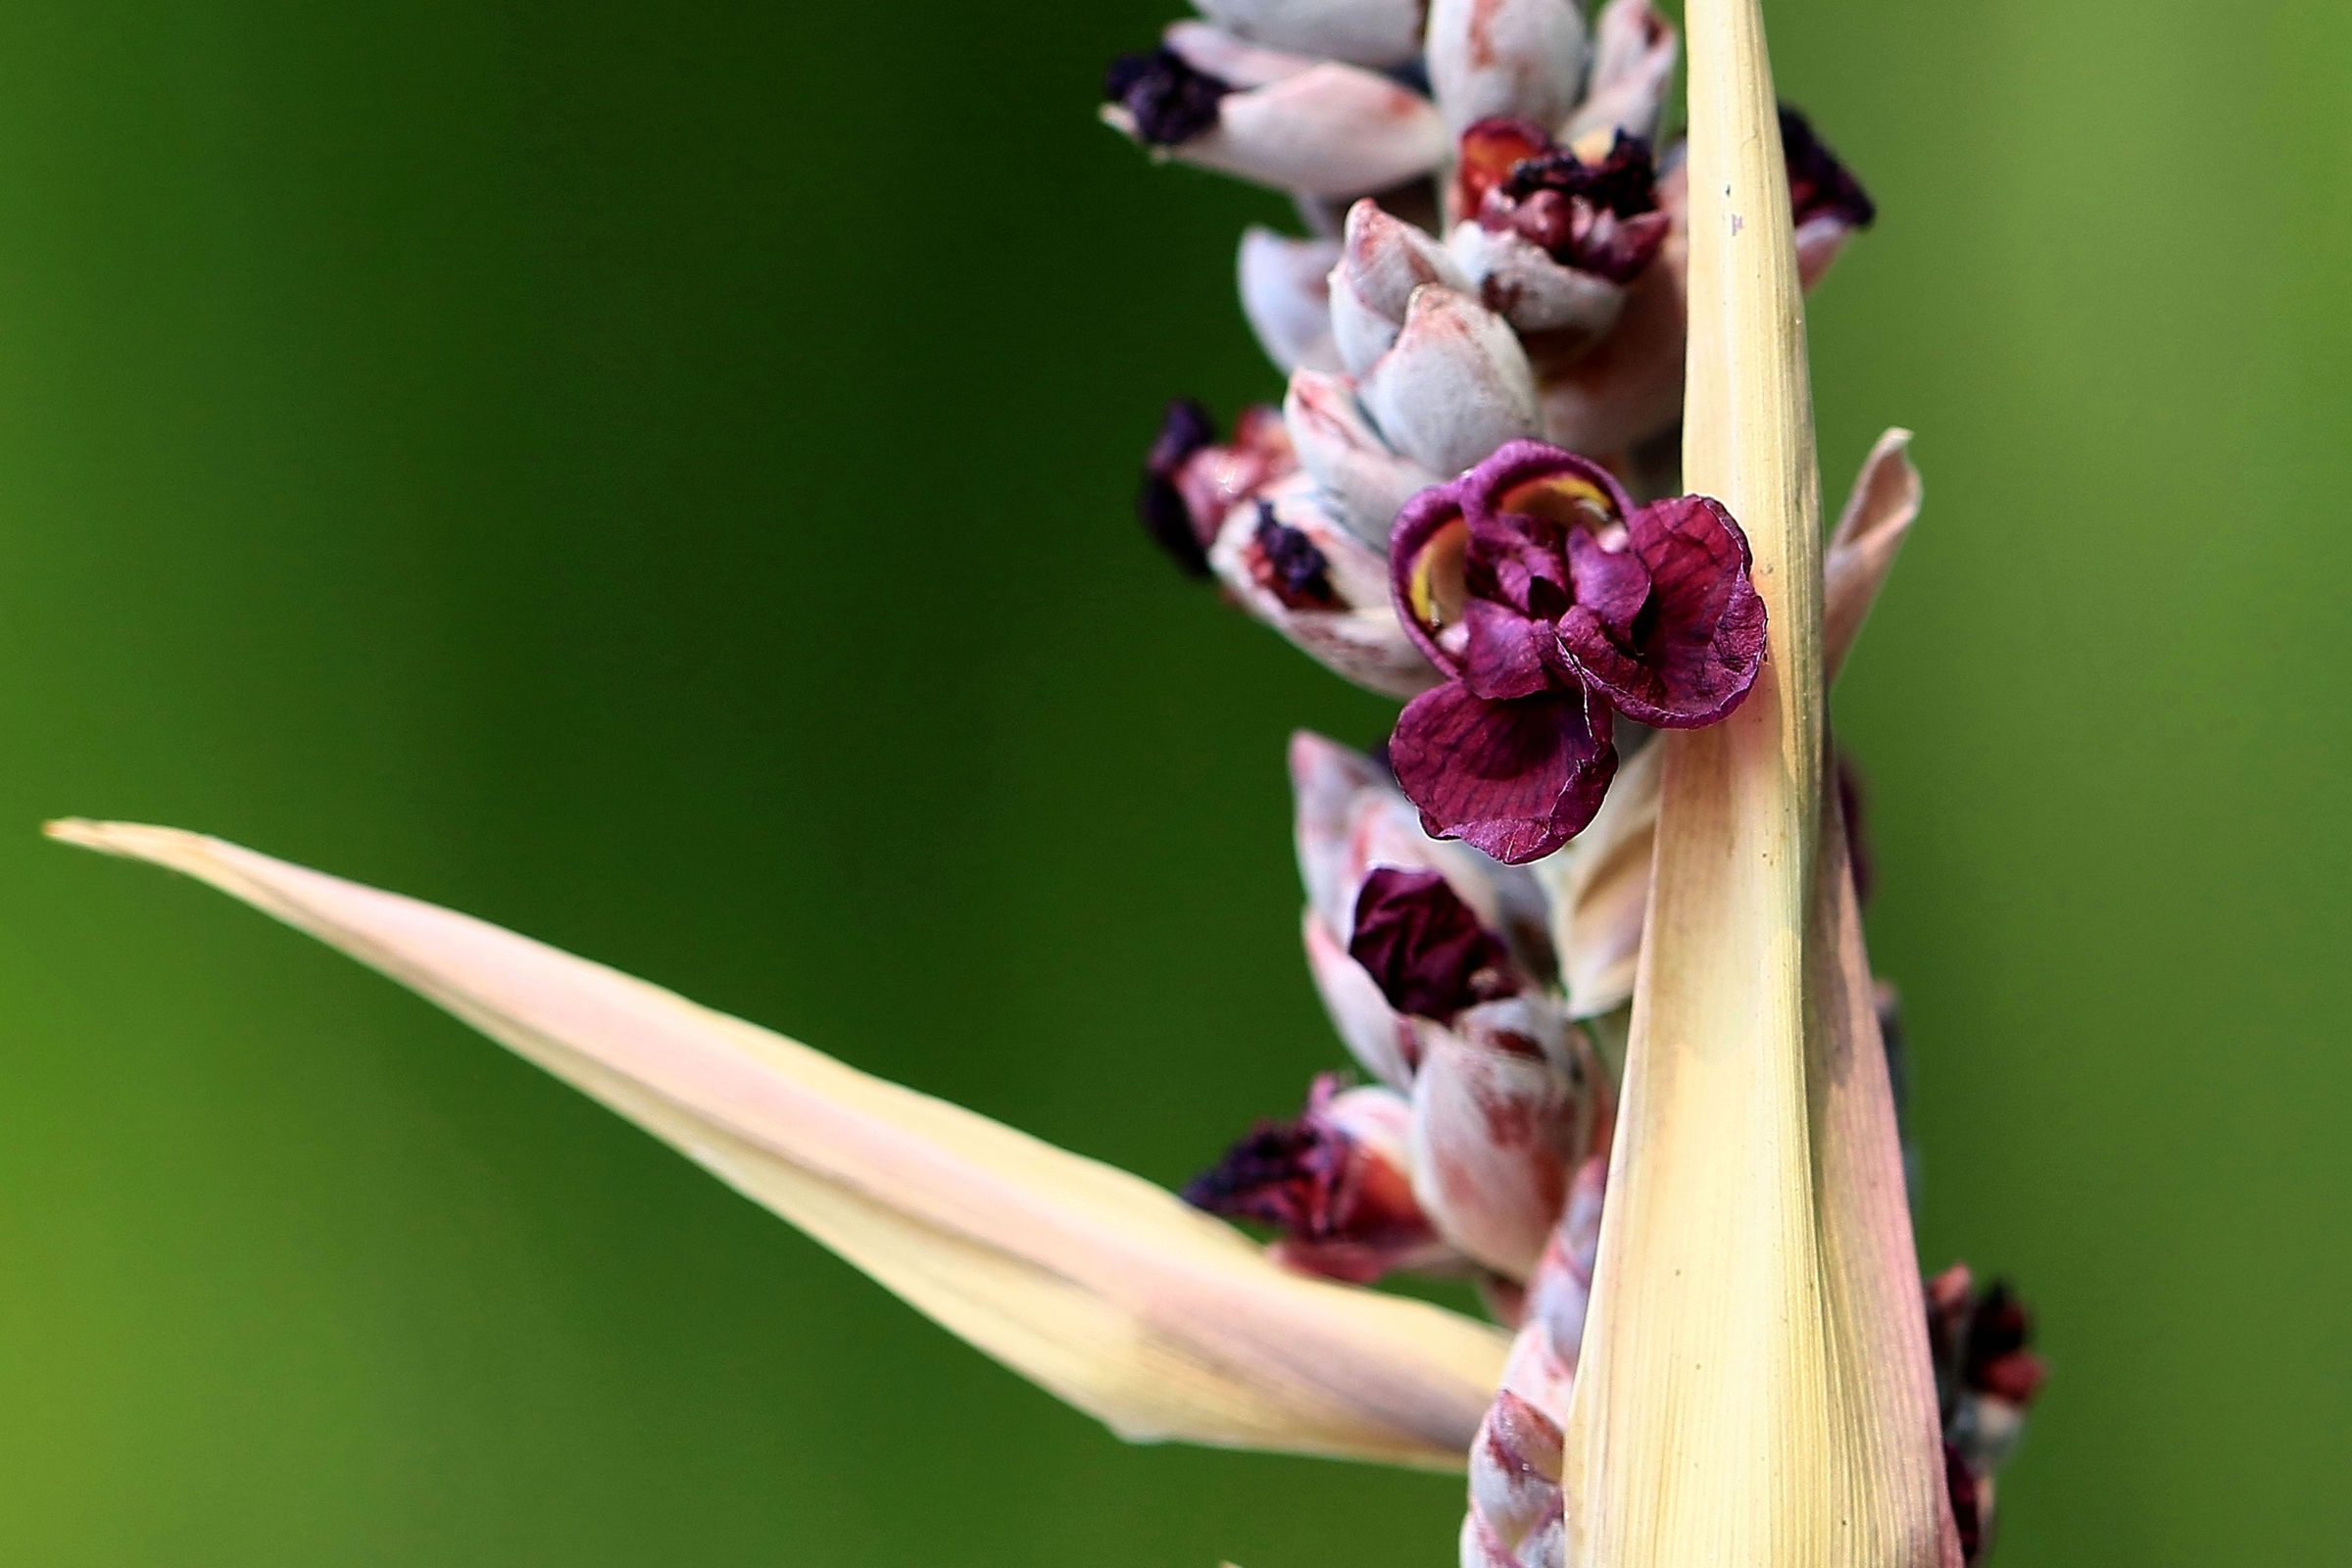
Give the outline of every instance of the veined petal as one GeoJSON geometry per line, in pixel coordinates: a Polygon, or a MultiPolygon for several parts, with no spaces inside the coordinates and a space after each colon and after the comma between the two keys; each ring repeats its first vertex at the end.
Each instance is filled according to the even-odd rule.
{"type": "Polygon", "coordinates": [[[1456,136],[1478,120],[1495,117],[1521,118],[1556,129],[1575,105],[1585,74],[1587,40],[1582,8],[1568,0],[1432,0],[1426,38],[1426,57],[1435,99],[1450,135],[1456,136]]]}
{"type": "Polygon", "coordinates": [[[1338,258],[1339,246],[1328,239],[1292,239],[1258,224],[1244,231],[1237,259],[1238,286],[1244,313],[1263,351],[1285,372],[1300,368],[1320,371],[1337,370],[1340,362],[1332,331],[1327,276],[1338,258]]]}
{"type": "Polygon", "coordinates": [[[1197,9],[1229,32],[1277,48],[1380,68],[1395,67],[1410,60],[1422,47],[1422,0],[1196,0],[1197,9]]]}
{"type": "Polygon", "coordinates": [[[1437,169],[1446,156],[1448,141],[1434,106],[1422,96],[1371,71],[1327,61],[1295,75],[1223,97],[1216,125],[1170,150],[1179,159],[1281,189],[1326,198],[1353,197],[1393,187],[1437,169]]]}
{"type": "Polygon", "coordinates": [[[927,1096],[863,1074],[790,1040],[614,971],[452,911],[318,873],[196,834],[140,825],[58,822],[53,837],[182,870],[325,941],[406,985],[674,1146],[740,1191],[798,1225],[935,1320],[1133,1441],[1172,1440],[1458,1468],[1500,1370],[1504,1345],[1498,1332],[1423,1303],[1305,1279],[1273,1263],[1244,1237],[1148,1183],[927,1096]]]}

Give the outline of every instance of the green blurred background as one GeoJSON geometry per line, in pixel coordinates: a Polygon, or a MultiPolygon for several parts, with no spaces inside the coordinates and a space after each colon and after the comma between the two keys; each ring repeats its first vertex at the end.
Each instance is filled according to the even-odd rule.
{"type": "MultiPolygon", "coordinates": [[[[1282,737],[1297,723],[1369,742],[1387,715],[1167,570],[1127,518],[1136,459],[1171,392],[1231,407],[1277,391],[1229,297],[1234,235],[1278,200],[1143,160],[1089,120],[1099,66],[1163,21],[1168,0],[1027,7],[40,1],[7,6],[0,116],[0,1560],[44,1564],[906,1564],[1433,1568],[1451,1560],[1457,1482],[1119,1443],[948,1337],[647,1138],[363,970],[194,886],[41,844],[36,822],[67,811],[186,824],[499,919],[1170,1183],[1339,1058],[1298,960],[1282,737]]],[[[1915,426],[1929,510],[1838,698],[1841,730],[1871,772],[1882,883],[1872,938],[1909,997],[1925,1171],[1923,1250],[2014,1274],[2039,1308],[2055,1380],[2005,1493],[2007,1565],[2337,1562],[2352,1520],[2346,1140],[2348,663],[2352,20],[2339,7],[1776,2],[1782,82],[1871,183],[1884,215],[1815,302],[1815,367],[1832,501],[1882,424],[1915,426]]]]}

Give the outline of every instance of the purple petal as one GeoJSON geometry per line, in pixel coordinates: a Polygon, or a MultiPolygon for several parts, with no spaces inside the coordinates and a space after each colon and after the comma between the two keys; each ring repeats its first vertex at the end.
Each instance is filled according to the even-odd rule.
{"type": "Polygon", "coordinates": [[[1687,496],[1652,504],[1628,520],[1632,548],[1651,575],[1652,593],[1628,636],[1614,633],[1596,612],[1579,604],[1560,622],[1561,641],[1591,683],[1624,715],[1648,725],[1689,728],[1715,722],[1733,710],[1753,685],[1765,650],[1765,611],[1749,579],[1747,543],[1727,511],[1709,497],[1687,496]]]}
{"type": "Polygon", "coordinates": [[[1501,940],[1487,929],[1440,872],[1380,865],[1369,873],[1359,894],[1348,953],[1376,981],[1391,1004],[1400,1012],[1446,1021],[1468,1007],[1516,992],[1520,986],[1501,940]]]}
{"type": "Polygon", "coordinates": [[[1421,810],[1426,830],[1439,837],[1460,838],[1504,863],[1522,864],[1560,848],[1586,826],[1597,810],[1616,766],[1608,709],[1582,690],[1501,702],[1481,700],[1456,680],[1418,696],[1401,712],[1391,742],[1391,759],[1403,791],[1421,810]]]}
{"type": "Polygon", "coordinates": [[[1630,637],[1641,611],[1649,598],[1652,586],[1649,573],[1632,548],[1608,549],[1598,542],[1589,530],[1579,529],[1572,534],[1569,544],[1574,602],[1589,611],[1613,637],[1630,637]]]}
{"type": "Polygon", "coordinates": [[[1562,663],[1557,629],[1551,620],[1531,617],[1508,606],[1474,598],[1467,605],[1465,621],[1467,639],[1463,655],[1461,679],[1476,697],[1494,701],[1530,697],[1558,685],[1552,671],[1562,663]]]}
{"type": "Polygon", "coordinates": [[[1442,670],[1454,675],[1461,667],[1460,636],[1440,639],[1463,620],[1467,599],[1462,572],[1467,534],[1461,497],[1477,468],[1456,480],[1425,489],[1408,500],[1397,514],[1390,545],[1392,602],[1397,617],[1416,645],[1442,670]]]}

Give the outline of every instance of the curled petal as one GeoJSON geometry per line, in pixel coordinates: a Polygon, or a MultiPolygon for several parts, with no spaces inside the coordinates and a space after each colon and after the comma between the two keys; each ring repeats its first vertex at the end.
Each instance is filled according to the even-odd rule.
{"type": "Polygon", "coordinates": [[[1605,277],[1560,265],[1545,251],[1512,229],[1490,230],[1473,220],[1457,224],[1447,239],[1448,249],[1471,278],[1478,298],[1523,334],[1555,334],[1548,347],[1554,352],[1572,352],[1606,335],[1625,306],[1626,287],[1605,277]]]}
{"type": "Polygon", "coordinates": [[[1644,507],[1628,521],[1633,549],[1651,575],[1651,594],[1641,635],[1628,637],[1580,603],[1561,618],[1560,639],[1587,677],[1624,715],[1655,726],[1689,728],[1715,722],[1736,708],[1753,684],[1765,652],[1764,605],[1749,580],[1747,543],[1727,511],[1709,497],[1686,496],[1644,507]]]}
{"type": "Polygon", "coordinates": [[[1419,0],[1196,0],[1198,10],[1231,34],[1280,49],[1382,69],[1404,64],[1420,51],[1422,39],[1422,6],[1419,0]]]}
{"type": "Polygon", "coordinates": [[[1526,355],[1507,322],[1464,294],[1448,288],[1425,286],[1414,292],[1398,341],[1363,378],[1363,403],[1389,444],[1422,466],[1446,476],[1461,472],[1509,441],[1534,435],[1540,427],[1536,387],[1526,355]]]}
{"type": "Polygon", "coordinates": [[[1325,198],[1348,198],[1384,190],[1432,172],[1443,162],[1448,145],[1443,124],[1429,100],[1376,73],[1328,61],[1298,74],[1255,88],[1228,93],[1219,101],[1217,123],[1169,149],[1179,159],[1280,189],[1325,198]]]}
{"type": "Polygon", "coordinates": [[[1522,983],[1512,971],[1504,942],[1489,930],[1440,872],[1384,865],[1371,869],[1359,893],[1348,950],[1397,1011],[1446,1021],[1477,1004],[1516,992],[1522,983]]]}
{"type": "Polygon", "coordinates": [[[1504,1354],[1499,1333],[1430,1305],[1306,1279],[1277,1265],[1245,1238],[1139,1178],[1052,1147],[966,1110],[862,1073],[764,1029],[701,1007],[669,992],[451,911],[335,879],[194,834],[135,825],[66,822],[52,836],[184,870],[331,944],[414,989],[672,1145],[738,1190],[790,1220],[945,1326],[1133,1441],[1172,1440],[1459,1467],[1504,1354]]]}
{"type": "Polygon", "coordinates": [[[1592,80],[1586,96],[1560,135],[1571,144],[1620,131],[1655,143],[1663,106],[1671,89],[1680,43],[1673,25],[1646,0],[1609,0],[1597,17],[1592,80]]]}
{"type": "Polygon", "coordinates": [[[1531,993],[1468,1008],[1449,1025],[1416,1019],[1421,1058],[1412,1086],[1412,1164],[1415,1194],[1439,1234],[1475,1260],[1517,1281],[1532,1274],[1564,1205],[1570,1175],[1584,1157],[1595,1126],[1597,1073],[1583,1038],[1542,994],[1531,993]]]}
{"type": "Polygon", "coordinates": [[[1585,74],[1587,39],[1582,8],[1568,0],[1432,0],[1426,37],[1427,65],[1437,104],[1450,134],[1457,136],[1476,121],[1495,117],[1520,117],[1548,128],[1556,127],[1575,106],[1585,74]]]}
{"type": "Polygon", "coordinates": [[[1382,695],[1407,698],[1439,679],[1387,603],[1387,562],[1332,516],[1308,478],[1296,474],[1266,489],[1254,503],[1234,508],[1209,554],[1210,564],[1236,603],[1338,674],[1382,695]]]}
{"type": "Polygon", "coordinates": [[[1464,840],[1507,864],[1521,864],[1555,851],[1584,829],[1597,810],[1616,766],[1608,709],[1583,690],[1502,702],[1478,699],[1458,682],[1447,682],[1414,699],[1400,715],[1390,747],[1399,783],[1422,813],[1425,827],[1435,835],[1464,840]]]}
{"type": "Polygon", "coordinates": [[[1285,420],[1301,466],[1316,482],[1344,523],[1374,548],[1386,552],[1397,512],[1416,494],[1439,481],[1436,474],[1390,449],[1364,416],[1348,378],[1303,369],[1294,373],[1284,407],[1285,420]]]}
{"type": "Polygon", "coordinates": [[[1396,1092],[1383,1088],[1341,1089],[1338,1074],[1324,1074],[1315,1081],[1303,1113],[1290,1122],[1265,1122],[1232,1146],[1218,1165],[1187,1185],[1182,1197],[1195,1206],[1230,1219],[1255,1221],[1283,1230],[1273,1254],[1289,1267],[1351,1283],[1369,1283],[1394,1270],[1441,1267],[1456,1261],[1450,1250],[1438,1241],[1413,1199],[1407,1165],[1410,1107],[1396,1092]]]}
{"type": "Polygon", "coordinates": [[[1237,259],[1238,285],[1245,316],[1265,354],[1282,369],[1333,370],[1340,361],[1333,338],[1327,278],[1340,247],[1326,239],[1291,239],[1261,225],[1251,225],[1244,232],[1237,259]]]}

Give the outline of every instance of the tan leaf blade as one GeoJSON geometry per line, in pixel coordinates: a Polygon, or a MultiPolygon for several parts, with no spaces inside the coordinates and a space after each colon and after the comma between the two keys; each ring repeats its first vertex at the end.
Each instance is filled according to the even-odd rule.
{"type": "Polygon", "coordinates": [[[406,985],[679,1149],[743,1193],[804,1229],[935,1320],[1132,1441],[1170,1440],[1457,1469],[1499,1375],[1508,1344],[1499,1331],[1432,1305],[1301,1277],[1276,1266],[1248,1239],[1149,1183],[924,1095],[866,1075],[788,1039],[605,967],[452,911],[318,873],[200,835],[157,827],[74,821],[52,824],[53,837],[185,871],[334,946],[406,985]]]}
{"type": "Polygon", "coordinates": [[[1663,735],[1664,766],[1645,939],[1637,975],[1626,1075],[1583,1359],[1565,1438],[1571,1563],[1600,1568],[1920,1568],[1957,1563],[1935,1435],[1919,1293],[1886,1085],[1838,832],[1823,833],[1826,673],[1818,472],[1787,178],[1758,0],[1692,0],[1688,8],[1690,204],[1685,485],[1723,500],[1747,532],[1771,626],[1768,663],[1747,702],[1719,726],[1663,735]]]}

